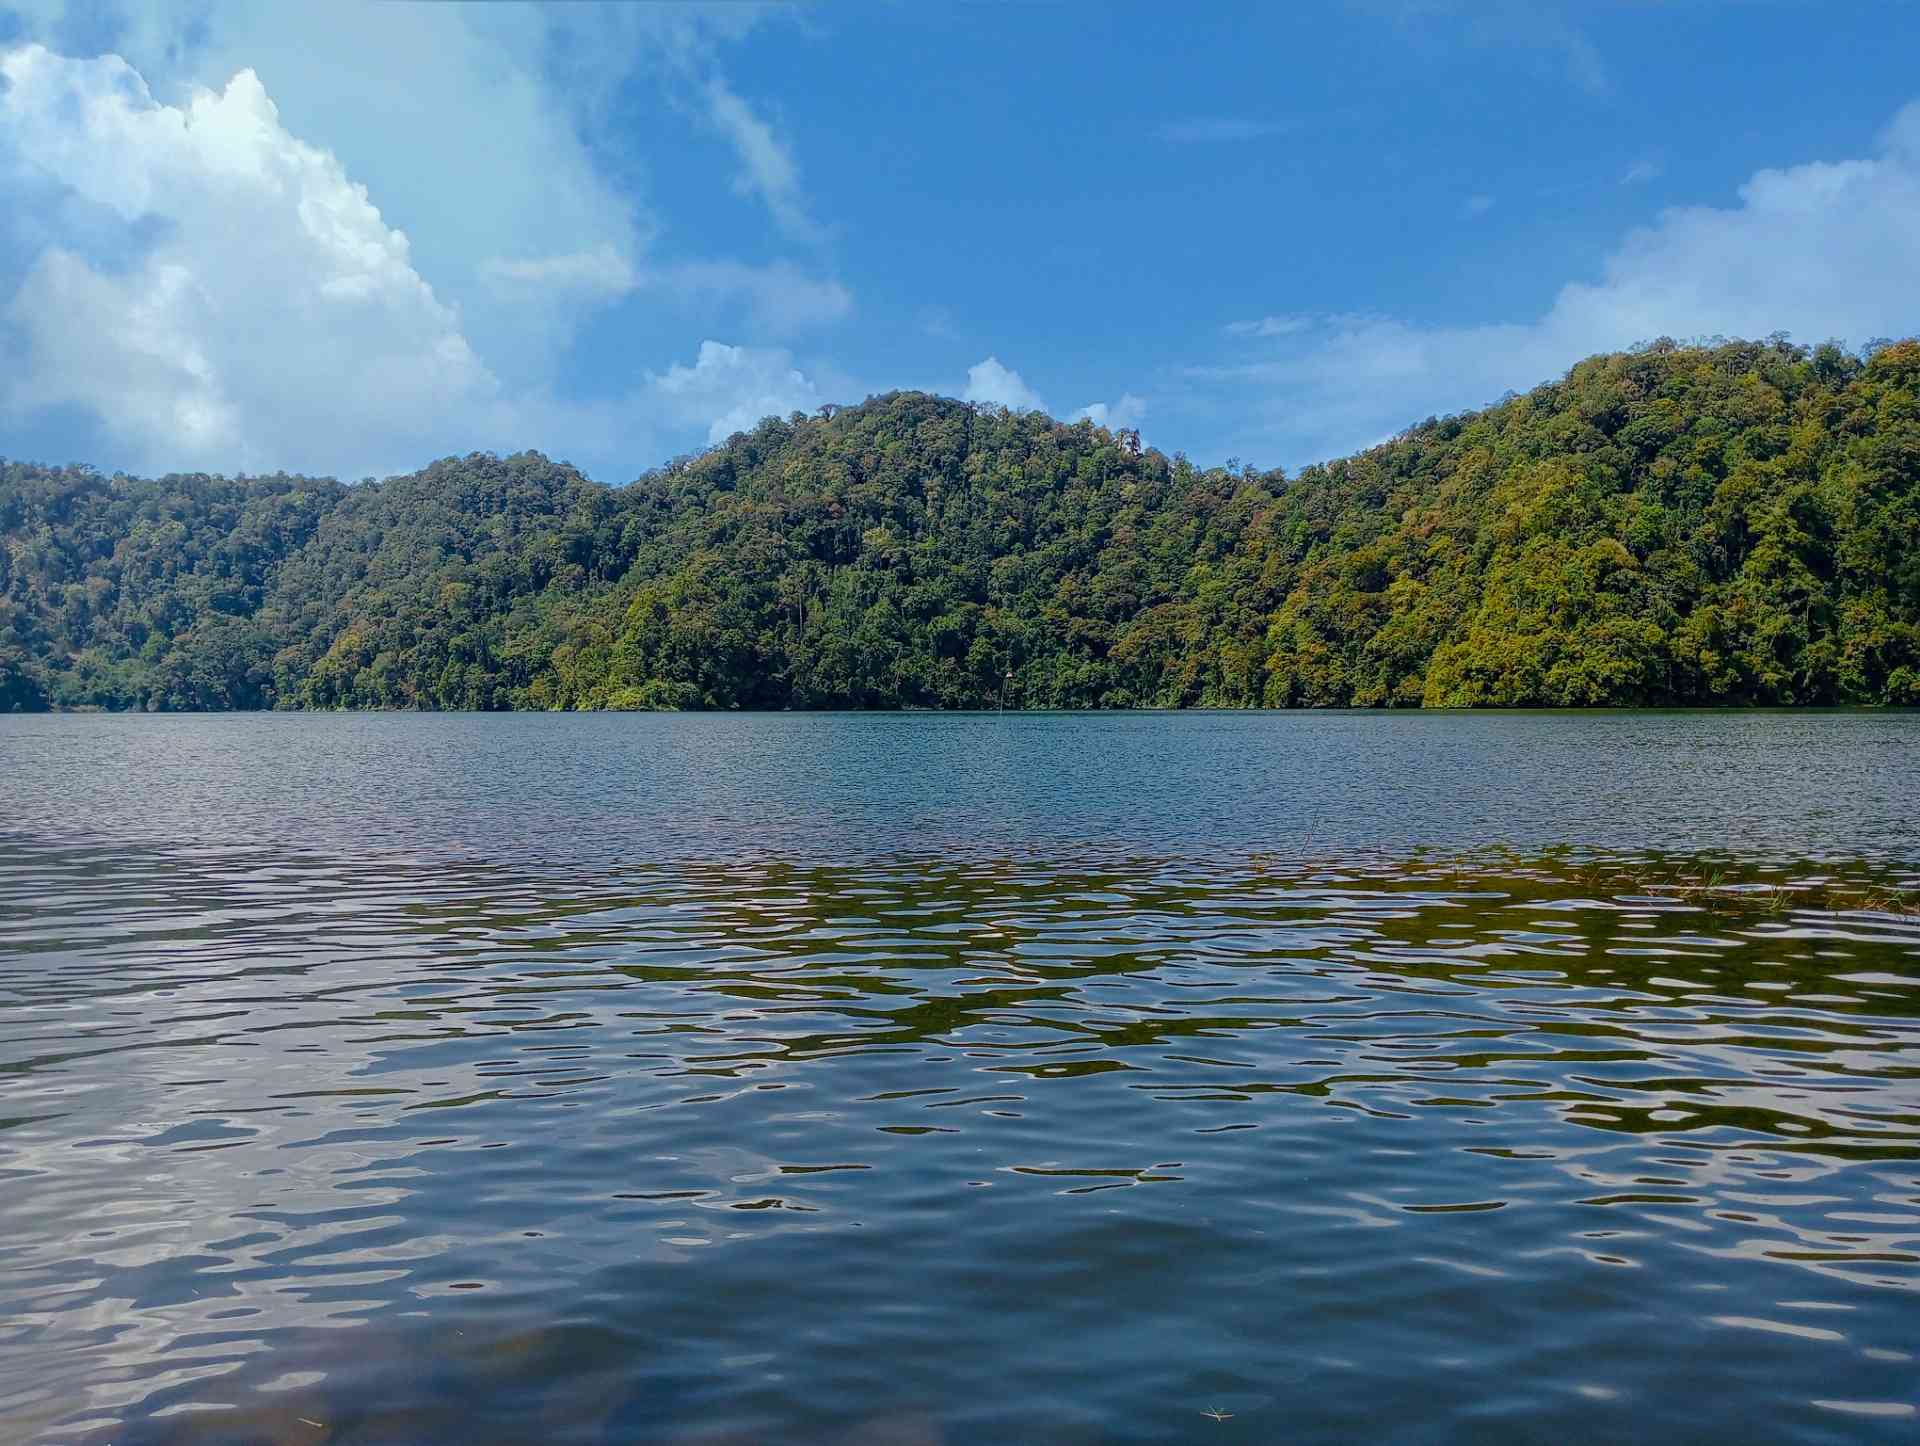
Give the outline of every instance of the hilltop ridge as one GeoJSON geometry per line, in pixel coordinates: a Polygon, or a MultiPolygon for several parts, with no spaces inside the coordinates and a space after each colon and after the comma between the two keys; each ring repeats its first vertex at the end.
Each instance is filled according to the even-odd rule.
{"type": "Polygon", "coordinates": [[[618,489],[535,453],[441,459],[418,473],[355,486],[302,477],[105,477],[87,468],[0,464],[0,709],[814,707],[1391,706],[1920,703],[1920,342],[1887,344],[1869,358],[1779,343],[1668,344],[1584,360],[1564,377],[1480,411],[1426,422],[1360,455],[1285,473],[1201,468],[1142,445],[1138,435],[903,391],[762,425],[618,489]]]}

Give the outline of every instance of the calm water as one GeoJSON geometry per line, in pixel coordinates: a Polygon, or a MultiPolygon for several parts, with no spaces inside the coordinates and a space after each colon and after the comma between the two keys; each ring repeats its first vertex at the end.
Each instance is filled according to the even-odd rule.
{"type": "Polygon", "coordinates": [[[1911,1440],[1920,1424],[1920,921],[1899,906],[1920,887],[1920,716],[1627,714],[1560,716],[0,717],[0,1439],[89,1442],[695,1442],[1911,1440]]]}

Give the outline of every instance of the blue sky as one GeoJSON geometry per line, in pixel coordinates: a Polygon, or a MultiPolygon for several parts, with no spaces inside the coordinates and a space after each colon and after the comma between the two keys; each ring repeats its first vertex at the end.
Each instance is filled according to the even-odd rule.
{"type": "Polygon", "coordinates": [[[1867,338],[1920,332],[1920,7],[1769,3],[1572,6],[1407,0],[1289,7],[1031,5],[287,7],[209,1],[113,7],[0,4],[0,455],[139,470],[300,470],[354,477],[411,469],[447,452],[537,447],[617,483],[762,417],[907,386],[1133,427],[1165,451],[1291,467],[1370,444],[1427,415],[1478,405],[1561,372],[1582,355],[1663,334],[1867,338]]]}

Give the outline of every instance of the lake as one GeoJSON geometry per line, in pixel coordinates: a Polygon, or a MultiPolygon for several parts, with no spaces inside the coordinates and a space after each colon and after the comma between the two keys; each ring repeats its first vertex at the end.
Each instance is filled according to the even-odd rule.
{"type": "Polygon", "coordinates": [[[1920,715],[1853,713],[1009,715],[0,716],[0,1436],[42,1442],[1126,1442],[1912,1440],[1920,1397],[1920,715]]]}

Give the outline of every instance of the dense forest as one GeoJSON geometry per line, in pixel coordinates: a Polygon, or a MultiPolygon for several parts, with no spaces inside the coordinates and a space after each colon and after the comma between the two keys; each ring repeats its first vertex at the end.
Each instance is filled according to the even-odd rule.
{"type": "Polygon", "coordinates": [[[417,474],[353,486],[292,476],[128,478],[0,461],[0,708],[766,708],[1745,704],[1920,703],[1920,342],[1883,343],[1864,356],[1777,341],[1691,347],[1666,342],[1582,362],[1563,379],[1471,414],[1430,420],[1365,453],[1298,472],[1200,468],[1141,445],[1138,435],[905,392],[762,425],[616,490],[535,453],[443,459],[417,474]]]}

